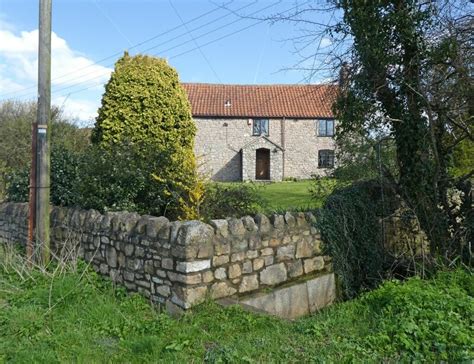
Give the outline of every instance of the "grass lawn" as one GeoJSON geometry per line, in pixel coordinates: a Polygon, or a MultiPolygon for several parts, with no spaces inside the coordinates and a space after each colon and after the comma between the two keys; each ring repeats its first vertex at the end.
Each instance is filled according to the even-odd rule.
{"type": "Polygon", "coordinates": [[[412,279],[403,284],[391,282],[359,299],[349,302],[337,304],[313,316],[290,322],[267,316],[248,313],[237,307],[222,308],[211,302],[206,303],[176,320],[152,308],[145,299],[136,295],[127,295],[85,268],[85,263],[62,271],[44,273],[21,268],[21,261],[0,250],[0,363],[59,363],[68,362],[91,363],[197,363],[338,362],[381,362],[440,361],[457,362],[474,358],[474,346],[472,335],[474,312],[472,275],[462,270],[441,274],[435,279],[428,281],[412,279]]]}
{"type": "Polygon", "coordinates": [[[311,180],[301,180],[303,181],[291,182],[279,182],[264,184],[261,188],[261,194],[268,205],[268,209],[273,210],[304,209],[313,209],[321,206],[321,201],[313,200],[309,192],[309,189],[311,185],[311,180]]]}
{"type": "MultiPolygon", "coordinates": [[[[313,183],[313,180],[300,180],[298,181],[289,181],[266,183],[254,183],[258,190],[258,193],[262,196],[265,203],[264,212],[295,210],[308,210],[321,207],[323,202],[321,199],[314,199],[309,191],[309,190],[313,183]]],[[[321,184],[328,188],[327,193],[329,194],[331,190],[330,186],[334,186],[335,184],[333,180],[322,180],[321,184]]],[[[231,185],[236,185],[241,183],[232,182],[231,185]]]]}

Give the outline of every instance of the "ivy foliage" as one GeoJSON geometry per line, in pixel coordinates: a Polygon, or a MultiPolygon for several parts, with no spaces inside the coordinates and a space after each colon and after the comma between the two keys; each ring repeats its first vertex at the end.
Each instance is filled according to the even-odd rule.
{"type": "MultiPolygon", "coordinates": [[[[79,200],[79,191],[78,186],[80,181],[79,176],[79,172],[81,160],[81,154],[70,150],[61,145],[53,145],[51,153],[51,204],[58,206],[69,206],[76,205],[79,200]]],[[[7,195],[10,201],[20,202],[24,202],[28,201],[29,195],[29,167],[23,167],[23,168],[13,172],[9,176],[7,195]]]]}
{"type": "Polygon", "coordinates": [[[193,147],[196,128],[192,119],[190,107],[185,91],[180,84],[177,72],[162,59],[140,55],[131,57],[126,53],[117,62],[106,89],[92,135],[92,141],[95,146],[90,153],[85,182],[82,190],[85,200],[85,207],[94,207],[100,210],[130,208],[136,211],[164,215],[173,218],[193,218],[195,215],[201,187],[197,174],[193,147]],[[95,159],[97,164],[93,165],[95,159]]]}
{"type": "Polygon", "coordinates": [[[471,208],[458,207],[472,204],[470,177],[474,170],[455,180],[449,173],[454,148],[461,142],[472,143],[472,96],[473,88],[469,71],[473,53],[469,51],[468,25],[460,19],[453,18],[449,2],[395,1],[377,1],[335,0],[334,4],[343,11],[343,20],[338,31],[354,40],[350,53],[350,69],[335,107],[336,116],[339,121],[339,133],[348,135],[366,130],[380,130],[392,139],[396,158],[396,174],[385,164],[382,169],[386,183],[396,190],[415,214],[430,243],[431,261],[440,258],[449,263],[462,254],[468,262],[471,258],[468,243],[472,238],[472,219],[471,208]],[[462,204],[453,204],[449,194],[456,188],[462,198],[462,204]]]}
{"type": "Polygon", "coordinates": [[[333,257],[335,271],[341,279],[343,292],[347,298],[353,298],[363,291],[375,288],[383,279],[388,266],[390,266],[391,258],[384,248],[382,227],[379,220],[394,210],[395,202],[389,191],[381,189],[380,185],[374,181],[357,182],[347,187],[337,188],[326,200],[322,209],[318,211],[317,227],[320,229],[326,253],[333,257]],[[384,193],[384,199],[380,198],[384,193]]]}

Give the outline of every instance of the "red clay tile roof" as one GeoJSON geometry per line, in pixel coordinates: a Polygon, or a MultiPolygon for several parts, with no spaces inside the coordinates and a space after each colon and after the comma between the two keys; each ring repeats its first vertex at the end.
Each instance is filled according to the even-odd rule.
{"type": "Polygon", "coordinates": [[[192,107],[192,113],[194,117],[280,117],[307,118],[329,118],[333,117],[332,107],[337,93],[337,86],[333,85],[233,85],[194,83],[183,83],[192,107]],[[230,106],[225,106],[226,101],[230,101],[230,106]]]}

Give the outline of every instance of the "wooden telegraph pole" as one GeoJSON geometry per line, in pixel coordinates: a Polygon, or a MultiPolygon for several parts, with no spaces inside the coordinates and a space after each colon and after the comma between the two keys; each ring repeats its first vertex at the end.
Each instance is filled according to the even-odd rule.
{"type": "Polygon", "coordinates": [[[41,255],[38,259],[44,264],[48,264],[50,257],[50,148],[49,144],[50,136],[49,130],[51,111],[51,24],[52,0],[40,0],[39,21],[38,85],[38,109],[37,113],[36,152],[37,163],[36,176],[36,233],[36,245],[41,247],[41,255]]]}

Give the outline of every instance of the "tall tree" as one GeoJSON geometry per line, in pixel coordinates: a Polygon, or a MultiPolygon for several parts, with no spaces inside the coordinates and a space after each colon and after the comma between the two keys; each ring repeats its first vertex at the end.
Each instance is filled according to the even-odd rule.
{"type": "Polygon", "coordinates": [[[430,242],[430,250],[433,256],[441,256],[449,260],[462,251],[466,252],[467,243],[472,237],[472,217],[469,179],[473,172],[456,179],[449,175],[448,170],[453,150],[463,139],[473,143],[472,126],[472,85],[469,81],[469,74],[472,57],[466,51],[465,38],[459,37],[459,30],[466,26],[465,19],[454,17],[448,2],[425,2],[413,0],[378,1],[336,0],[335,5],[343,10],[343,20],[338,31],[353,40],[353,45],[350,49],[350,69],[347,82],[340,95],[337,106],[337,116],[340,121],[340,130],[344,133],[363,128],[369,120],[373,126],[386,130],[395,141],[398,172],[398,179],[386,172],[387,178],[414,211],[430,242]],[[459,198],[451,198],[456,193],[459,198]]]}

